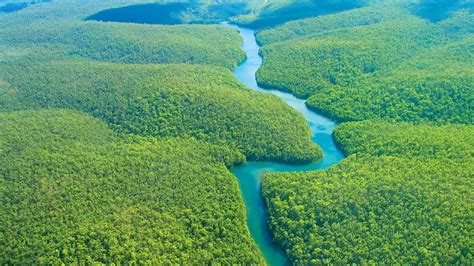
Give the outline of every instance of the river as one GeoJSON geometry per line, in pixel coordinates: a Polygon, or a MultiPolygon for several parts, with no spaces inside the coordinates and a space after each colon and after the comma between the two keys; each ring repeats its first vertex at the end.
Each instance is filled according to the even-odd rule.
{"type": "Polygon", "coordinates": [[[256,43],[255,31],[251,29],[239,27],[235,25],[226,24],[226,26],[238,29],[244,41],[242,47],[247,56],[246,61],[241,64],[233,73],[236,78],[248,87],[260,92],[274,94],[282,99],[289,105],[301,113],[306,119],[312,131],[312,140],[322,148],[324,155],[323,159],[315,163],[304,165],[292,165],[270,162],[250,162],[231,169],[232,173],[237,177],[239,182],[241,191],[247,208],[248,226],[251,234],[263,254],[268,265],[288,265],[289,263],[285,253],[279,246],[272,241],[271,233],[268,227],[267,220],[268,216],[266,206],[261,195],[261,182],[262,174],[266,172],[276,172],[299,171],[322,170],[340,162],[344,158],[344,154],[337,148],[333,138],[333,133],[338,123],[327,118],[308,109],[305,104],[305,100],[297,98],[291,94],[280,91],[264,89],[258,86],[256,79],[256,72],[261,67],[263,60],[259,53],[260,46],[256,43]]]}

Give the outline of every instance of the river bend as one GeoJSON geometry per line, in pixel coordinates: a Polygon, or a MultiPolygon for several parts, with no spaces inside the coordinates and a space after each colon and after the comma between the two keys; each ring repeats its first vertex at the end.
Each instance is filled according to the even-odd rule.
{"type": "Polygon", "coordinates": [[[327,118],[308,109],[305,104],[305,100],[300,99],[291,94],[276,90],[268,90],[259,87],[256,80],[256,72],[261,67],[263,60],[259,53],[260,46],[256,43],[255,31],[251,29],[239,27],[234,25],[226,24],[226,26],[238,29],[244,41],[242,47],[247,56],[246,61],[241,64],[232,74],[245,85],[250,88],[260,92],[273,94],[279,97],[292,107],[301,113],[307,121],[312,131],[312,140],[322,148],[323,154],[323,159],[315,163],[304,165],[292,165],[270,162],[250,162],[240,166],[232,168],[231,171],[238,179],[241,191],[247,208],[248,226],[251,234],[263,254],[268,265],[285,265],[289,264],[284,251],[276,244],[272,241],[272,237],[267,222],[267,209],[261,194],[261,181],[263,173],[268,172],[276,172],[299,171],[322,170],[336,164],[344,158],[343,154],[337,147],[333,138],[333,133],[338,123],[327,118]]]}

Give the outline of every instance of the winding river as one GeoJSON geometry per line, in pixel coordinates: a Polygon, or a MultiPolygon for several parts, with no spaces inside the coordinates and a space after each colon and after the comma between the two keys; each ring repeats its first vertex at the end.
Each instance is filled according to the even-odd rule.
{"type": "Polygon", "coordinates": [[[235,77],[248,87],[260,92],[273,94],[281,98],[288,104],[301,113],[306,119],[312,131],[312,140],[322,148],[324,155],[323,159],[315,163],[304,165],[291,165],[269,162],[251,162],[231,169],[232,173],[237,176],[246,206],[248,219],[248,226],[252,236],[262,252],[266,260],[268,265],[285,265],[289,264],[284,251],[272,241],[272,237],[267,222],[267,209],[261,194],[261,179],[263,173],[268,172],[305,171],[325,169],[341,161],[344,157],[343,153],[337,148],[333,138],[333,132],[337,123],[308,109],[305,104],[305,100],[299,99],[291,94],[275,90],[267,90],[259,87],[256,81],[256,73],[262,64],[263,60],[259,53],[260,48],[256,41],[254,30],[233,25],[225,24],[226,26],[238,29],[244,41],[242,47],[247,56],[246,61],[239,66],[233,73],[235,77]]]}

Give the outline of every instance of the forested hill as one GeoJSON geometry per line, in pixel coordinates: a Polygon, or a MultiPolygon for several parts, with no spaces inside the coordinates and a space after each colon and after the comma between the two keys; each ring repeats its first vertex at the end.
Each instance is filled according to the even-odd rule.
{"type": "MultiPolygon", "coordinates": [[[[244,87],[231,75],[231,71],[245,58],[240,48],[242,41],[237,31],[218,25],[158,25],[93,21],[85,19],[103,10],[152,1],[85,1],[65,0],[33,4],[11,13],[0,13],[0,251],[0,264],[226,264],[265,264],[263,257],[247,228],[245,207],[237,181],[227,168],[249,160],[272,160],[303,163],[318,160],[322,155],[320,150],[310,139],[310,131],[303,117],[277,97],[256,93],[244,87]]],[[[202,7],[210,12],[223,2],[208,1],[202,7]]],[[[220,14],[205,13],[195,18],[207,18],[220,14]]],[[[228,12],[241,1],[229,1],[228,12]]]]}
{"type": "Polygon", "coordinates": [[[330,14],[361,7],[367,4],[368,0],[356,0],[352,1],[340,0],[272,0],[268,0],[252,13],[233,17],[231,21],[243,26],[257,29],[264,28],[268,28],[282,24],[293,20],[330,14]]]}
{"type": "Polygon", "coordinates": [[[13,25],[9,28],[0,32],[4,53],[1,57],[10,56],[33,56],[48,59],[80,58],[119,63],[152,63],[156,64],[179,63],[208,64],[224,66],[230,69],[235,68],[239,62],[243,60],[244,56],[239,46],[241,42],[238,35],[230,30],[220,26],[191,25],[187,26],[160,26],[140,25],[91,22],[80,22],[72,24],[46,25],[42,22],[40,27],[36,24],[26,27],[13,25]],[[213,42],[208,42],[209,38],[213,39],[213,42]]]}
{"type": "Polygon", "coordinates": [[[79,1],[68,0],[36,5],[15,13],[11,13],[0,15],[0,22],[2,26],[0,33],[2,57],[6,55],[15,57],[33,54],[36,57],[60,59],[78,57],[102,61],[122,63],[178,63],[211,64],[233,68],[244,59],[244,55],[240,48],[241,41],[237,33],[224,27],[213,25],[183,25],[170,27],[161,25],[139,25],[123,23],[106,23],[94,21],[83,21],[86,17],[100,10],[118,6],[130,5],[135,1],[79,1]]]}
{"type": "Polygon", "coordinates": [[[365,121],[344,124],[336,131],[336,139],[345,152],[351,155],[340,164],[326,171],[301,173],[271,174],[264,177],[263,193],[269,207],[271,227],[275,234],[275,238],[287,251],[291,260],[298,264],[369,264],[373,263],[392,264],[472,264],[474,248],[472,240],[474,229],[471,222],[474,218],[474,178],[473,174],[474,156],[473,126],[462,125],[437,126],[404,124],[391,124],[384,122],[365,121]]]}
{"type": "Polygon", "coordinates": [[[4,96],[0,100],[0,112],[33,108],[67,108],[90,113],[108,123],[116,132],[161,137],[192,137],[207,142],[226,145],[237,149],[246,155],[250,160],[274,160],[286,162],[309,162],[321,157],[321,152],[310,140],[310,131],[301,115],[275,97],[259,94],[244,87],[224,68],[205,66],[181,65],[132,65],[99,63],[84,61],[63,61],[40,63],[34,63],[27,61],[0,67],[6,82],[14,89],[4,91],[4,96]]]}
{"type": "Polygon", "coordinates": [[[342,121],[381,118],[397,121],[418,121],[444,123],[473,123],[473,114],[473,41],[474,17],[471,10],[461,8],[451,12],[447,18],[436,23],[414,14],[417,5],[384,3],[331,15],[290,22],[277,28],[261,31],[258,35],[258,40],[264,45],[262,51],[265,62],[258,74],[258,81],[263,86],[292,92],[301,97],[309,98],[307,104],[316,110],[342,121]]]}
{"type": "MultiPolygon", "coordinates": [[[[48,1],[0,0],[0,265],[111,264],[182,264],[265,265],[265,260],[247,226],[246,206],[236,178],[228,169],[249,161],[273,161],[246,165],[253,180],[242,180],[264,196],[274,243],[282,247],[293,265],[397,264],[474,265],[474,127],[474,5],[471,0],[370,0],[352,1],[330,0],[221,0],[174,1],[134,0],[60,0],[48,1]],[[307,167],[319,167],[323,152],[312,140],[311,131],[304,116],[274,95],[256,92],[241,85],[231,72],[246,58],[238,31],[216,24],[227,20],[256,29],[264,61],[256,76],[261,87],[286,91],[305,99],[309,108],[335,120],[334,140],[347,157],[339,164],[324,171],[264,174],[263,179],[256,175],[276,162],[299,164],[314,162],[307,167]]],[[[264,223],[266,213],[259,194],[251,195],[259,211],[249,208],[264,223]]],[[[283,163],[272,169],[289,169],[283,163]]],[[[331,141],[332,153],[340,154],[331,141]]]]}
{"type": "Polygon", "coordinates": [[[474,3],[470,0],[355,0],[351,1],[339,0],[268,0],[259,2],[260,4],[253,2],[249,6],[253,8],[250,13],[242,15],[237,15],[231,18],[231,22],[255,29],[267,29],[277,27],[289,22],[289,24],[295,23],[298,24],[305,18],[311,18],[333,14],[340,13],[344,11],[358,9],[364,7],[376,5],[383,8],[390,8],[390,6],[396,6],[405,8],[414,15],[436,22],[446,19],[454,13],[462,9],[474,11],[474,3]]]}
{"type": "Polygon", "coordinates": [[[348,157],[339,164],[325,171],[298,173],[268,173],[263,180],[263,194],[269,209],[270,225],[274,238],[285,250],[293,263],[305,265],[336,264],[450,264],[468,265],[473,263],[474,246],[472,241],[474,230],[471,222],[474,218],[473,134],[474,112],[474,19],[472,1],[403,1],[374,1],[362,7],[338,13],[296,20],[271,28],[260,30],[257,35],[265,62],[258,74],[258,82],[263,87],[288,91],[308,100],[306,104],[311,108],[344,123],[335,130],[335,141],[348,157]]]}
{"type": "Polygon", "coordinates": [[[227,170],[224,163],[234,163],[244,159],[240,154],[223,147],[205,145],[193,140],[140,138],[134,137],[119,138],[106,124],[85,114],[66,110],[50,110],[46,111],[28,111],[0,114],[0,221],[1,247],[0,260],[3,264],[39,264],[112,263],[188,264],[194,262],[231,264],[240,263],[259,264],[264,262],[245,225],[245,210],[236,180],[227,170]]]}

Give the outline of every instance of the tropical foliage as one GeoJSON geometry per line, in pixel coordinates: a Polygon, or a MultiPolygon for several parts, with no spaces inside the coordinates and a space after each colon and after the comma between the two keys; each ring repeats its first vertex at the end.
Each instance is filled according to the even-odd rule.
{"type": "Polygon", "coordinates": [[[82,21],[85,17],[102,8],[124,5],[134,1],[102,1],[98,2],[70,1],[59,1],[52,3],[45,3],[28,8],[16,13],[0,15],[0,23],[3,27],[0,31],[0,47],[7,49],[13,49],[18,55],[28,55],[33,48],[42,49],[41,53],[33,52],[34,56],[58,59],[76,57],[110,62],[123,63],[177,63],[210,64],[233,68],[244,59],[244,55],[240,48],[241,40],[236,31],[216,25],[188,25],[174,26],[116,23],[104,23],[93,21],[82,21]],[[77,9],[71,8],[71,5],[81,7],[77,9]]]}
{"type": "Polygon", "coordinates": [[[307,162],[320,158],[321,154],[318,148],[310,140],[310,132],[303,117],[276,97],[256,93],[240,85],[227,69],[222,68],[186,65],[123,65],[77,61],[63,61],[38,64],[28,62],[24,65],[7,65],[2,71],[8,84],[15,90],[2,90],[10,96],[0,99],[0,105],[5,111],[32,108],[66,108],[84,111],[104,120],[118,132],[161,137],[193,137],[203,141],[235,147],[253,160],[273,160],[291,162],[307,162]]]}
{"type": "Polygon", "coordinates": [[[471,137],[474,132],[474,126],[470,125],[448,125],[438,126],[423,124],[425,125],[414,125],[410,123],[393,123],[369,121],[356,122],[344,123],[336,129],[335,134],[336,141],[347,155],[360,154],[374,156],[388,155],[393,156],[401,156],[413,158],[447,159],[462,160],[474,156],[474,138],[471,137]]]}
{"type": "Polygon", "coordinates": [[[51,110],[47,111],[28,111],[0,114],[0,237],[0,264],[147,264],[175,263],[180,264],[218,262],[224,264],[246,263],[251,264],[262,263],[262,258],[245,225],[245,210],[236,179],[230,174],[221,158],[228,158],[227,163],[235,163],[244,159],[241,155],[223,147],[210,146],[190,140],[170,139],[119,138],[102,122],[87,115],[66,110],[51,110]]]}
{"type": "Polygon", "coordinates": [[[269,207],[270,223],[275,239],[286,249],[291,260],[297,264],[371,264],[375,263],[390,264],[472,264],[474,260],[474,228],[471,222],[474,218],[474,157],[473,126],[439,126],[400,124],[364,121],[344,124],[336,131],[336,138],[346,153],[352,155],[340,164],[326,171],[301,173],[269,174],[264,177],[263,194],[269,207]]]}
{"type": "Polygon", "coordinates": [[[230,17],[247,13],[251,10],[253,1],[231,1],[193,1],[181,2],[159,3],[154,3],[130,5],[122,7],[103,10],[89,17],[88,20],[123,22],[171,25],[189,23],[214,23],[223,21],[230,17]]]}
{"type": "Polygon", "coordinates": [[[280,42],[327,31],[335,30],[367,25],[371,25],[387,21],[398,19],[402,19],[407,16],[407,11],[389,5],[382,8],[366,7],[354,9],[340,13],[333,14],[305,19],[296,20],[288,22],[280,26],[260,31],[257,34],[259,42],[263,45],[265,45],[276,42],[280,42]]]}
{"type": "Polygon", "coordinates": [[[291,261],[301,265],[343,264],[472,264],[474,260],[474,228],[471,222],[474,218],[474,168],[473,113],[474,109],[473,20],[472,10],[466,1],[453,1],[449,4],[423,1],[381,1],[366,7],[331,15],[293,21],[281,26],[258,32],[258,38],[263,47],[264,65],[258,73],[258,82],[265,87],[289,91],[307,99],[308,106],[340,121],[361,120],[367,121],[344,123],[335,131],[336,142],[349,157],[340,164],[325,171],[301,173],[267,174],[264,178],[262,191],[269,209],[270,225],[275,239],[286,251],[291,261]],[[446,7],[447,10],[423,11],[434,7],[446,7]]]}
{"type": "Polygon", "coordinates": [[[265,264],[263,258],[246,226],[246,214],[238,183],[228,169],[249,160],[267,160],[291,163],[306,163],[322,158],[303,116],[275,96],[254,92],[241,85],[229,72],[245,59],[237,31],[218,25],[176,25],[184,23],[216,23],[238,14],[231,21],[257,29],[264,63],[256,79],[264,87],[288,91],[307,100],[307,106],[339,121],[353,121],[340,125],[333,136],[348,159],[324,172],[265,174],[261,191],[267,204],[274,239],[285,249],[292,263],[304,265],[339,264],[474,264],[474,143],[473,136],[474,108],[474,5],[468,0],[368,0],[354,1],[234,0],[158,1],[153,0],[49,1],[0,0],[0,265],[99,264],[265,264]],[[128,17],[129,12],[145,15],[128,17]]]}
{"type": "Polygon", "coordinates": [[[40,29],[34,29],[39,26],[18,29],[13,28],[0,34],[4,46],[16,50],[19,55],[28,55],[28,51],[34,48],[42,49],[42,53],[34,53],[38,58],[41,54],[47,59],[80,58],[119,63],[153,63],[157,64],[166,63],[210,64],[232,68],[236,67],[238,63],[244,59],[244,55],[240,48],[241,41],[237,33],[224,27],[218,26],[191,25],[181,26],[136,25],[130,24],[121,25],[112,23],[108,24],[102,24],[98,22],[89,22],[76,25],[50,27],[43,24],[40,29]],[[209,38],[213,38],[214,42],[208,42],[209,38]],[[49,52],[48,56],[44,55],[49,52]]]}
{"type": "MultiPolygon", "coordinates": [[[[242,42],[236,31],[217,25],[177,25],[171,26],[83,21],[88,17],[102,10],[148,1],[121,0],[89,1],[66,0],[32,5],[16,12],[0,14],[0,170],[0,264],[50,265],[63,264],[265,264],[264,260],[246,226],[246,212],[237,181],[227,169],[248,159],[293,162],[306,162],[318,159],[321,155],[319,148],[310,141],[310,132],[303,117],[276,97],[257,93],[241,86],[229,71],[245,58],[240,46],[242,42]]],[[[194,19],[221,14],[196,14],[194,19]]],[[[229,5],[221,1],[233,13],[236,1],[229,5]]],[[[207,11],[216,13],[215,7],[212,3],[207,11]]]]}
{"type": "Polygon", "coordinates": [[[474,197],[473,170],[474,160],[470,159],[464,161],[443,159],[438,160],[401,157],[381,156],[383,157],[361,158],[352,157],[341,164],[325,172],[317,172],[267,175],[264,180],[263,193],[267,200],[270,214],[270,224],[276,239],[286,250],[291,260],[296,264],[306,265],[339,264],[452,264],[468,265],[473,263],[474,245],[473,240],[474,197]]]}
{"type": "Polygon", "coordinates": [[[333,15],[292,22],[272,30],[263,31],[258,35],[260,42],[265,44],[262,50],[265,62],[258,74],[258,82],[265,87],[280,89],[292,92],[301,97],[309,98],[307,104],[314,109],[342,121],[378,118],[386,118],[398,121],[420,121],[462,123],[472,123],[474,103],[473,78],[474,69],[473,60],[473,16],[471,12],[460,10],[449,18],[436,24],[416,16],[409,9],[395,5],[373,5],[359,10],[349,11],[333,15]]]}
{"type": "Polygon", "coordinates": [[[362,6],[365,4],[366,0],[356,0],[352,1],[338,0],[269,0],[262,5],[257,7],[252,13],[233,17],[232,22],[239,24],[243,26],[258,29],[272,27],[292,20],[334,13],[362,6]]]}

